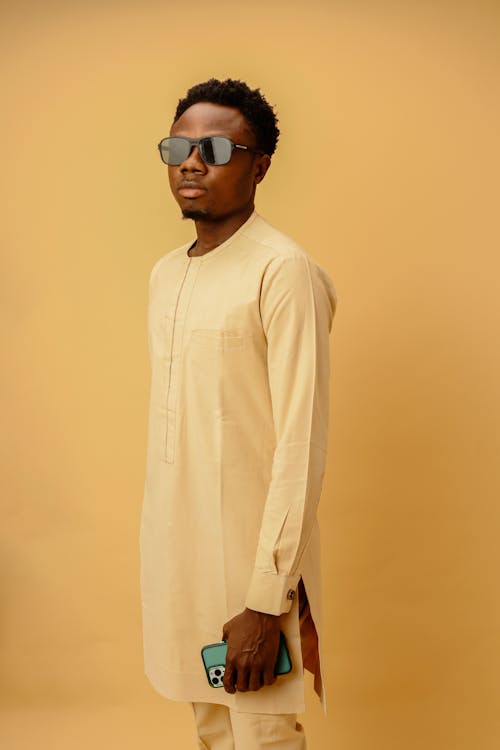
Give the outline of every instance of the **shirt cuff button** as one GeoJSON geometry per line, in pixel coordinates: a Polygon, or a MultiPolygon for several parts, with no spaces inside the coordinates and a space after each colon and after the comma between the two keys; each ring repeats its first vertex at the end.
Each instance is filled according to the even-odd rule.
{"type": "Polygon", "coordinates": [[[287,594],[287,598],[291,600],[293,600],[295,596],[295,591],[291,589],[290,589],[287,594]]]}

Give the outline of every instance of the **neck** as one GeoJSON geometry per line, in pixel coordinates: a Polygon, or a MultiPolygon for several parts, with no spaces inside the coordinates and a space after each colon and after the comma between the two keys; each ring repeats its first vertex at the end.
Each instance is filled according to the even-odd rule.
{"type": "Polygon", "coordinates": [[[195,220],[197,239],[196,244],[191,254],[202,255],[214,249],[224,242],[236,232],[248,219],[254,211],[254,204],[252,203],[236,214],[230,216],[216,221],[195,220]]]}

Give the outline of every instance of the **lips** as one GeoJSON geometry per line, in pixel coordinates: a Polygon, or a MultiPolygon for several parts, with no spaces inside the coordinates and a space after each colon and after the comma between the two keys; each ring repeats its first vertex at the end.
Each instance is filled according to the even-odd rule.
{"type": "Polygon", "coordinates": [[[195,188],[182,188],[177,191],[182,196],[188,198],[196,198],[201,196],[205,192],[203,189],[195,188]]]}
{"type": "Polygon", "coordinates": [[[201,196],[207,190],[195,182],[189,181],[182,181],[177,188],[177,192],[182,196],[188,198],[196,198],[201,196]]]}

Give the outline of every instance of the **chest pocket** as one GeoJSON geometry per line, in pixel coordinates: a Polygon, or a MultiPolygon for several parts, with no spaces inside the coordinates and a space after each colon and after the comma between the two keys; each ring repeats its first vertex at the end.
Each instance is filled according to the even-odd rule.
{"type": "MultiPolygon", "coordinates": [[[[185,354],[186,358],[183,385],[190,407],[202,415],[219,419],[237,419],[243,402],[248,402],[249,383],[254,381],[253,370],[253,336],[251,332],[235,329],[198,329],[191,330],[185,354]]],[[[216,433],[214,439],[216,444],[220,443],[220,435],[216,433]]]]}
{"type": "Polygon", "coordinates": [[[212,351],[217,352],[231,351],[246,348],[250,343],[253,335],[250,333],[219,329],[192,329],[190,337],[190,343],[193,350],[200,349],[206,352],[212,351]]]}

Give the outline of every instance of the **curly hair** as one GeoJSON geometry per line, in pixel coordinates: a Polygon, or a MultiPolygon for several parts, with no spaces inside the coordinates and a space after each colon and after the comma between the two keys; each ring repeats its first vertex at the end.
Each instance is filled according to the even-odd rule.
{"type": "Polygon", "coordinates": [[[192,105],[201,102],[208,102],[236,108],[240,111],[247,121],[256,139],[256,147],[271,157],[275,150],[280,132],[277,126],[278,119],[272,107],[266,100],[258,88],[253,90],[243,81],[228,78],[224,81],[212,78],[204,82],[194,85],[187,92],[186,96],[178,101],[173,123],[192,105]]]}

